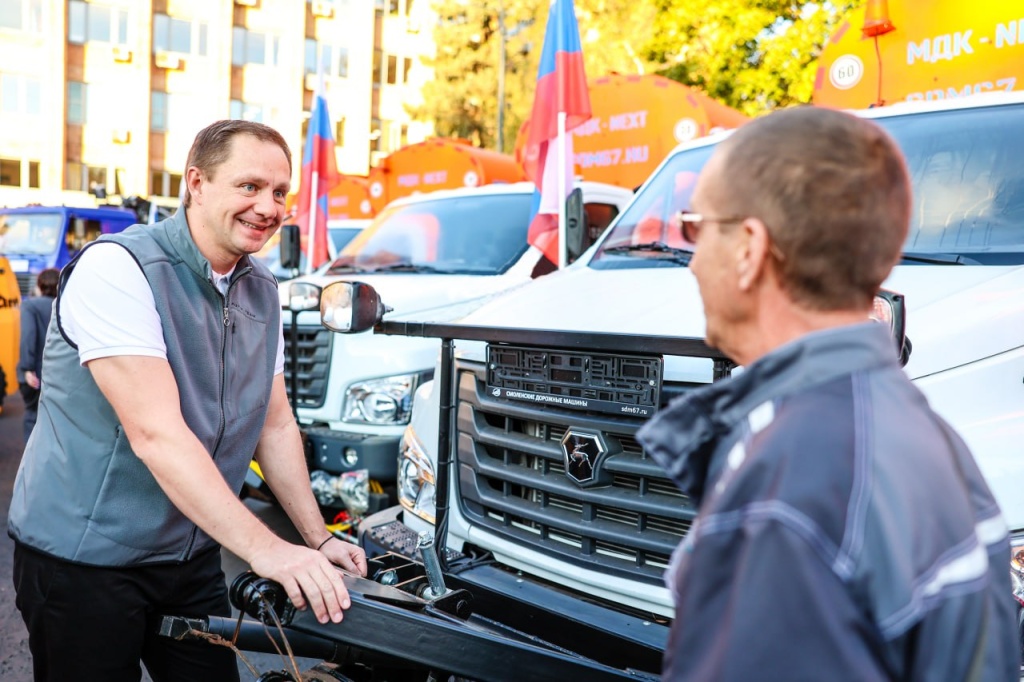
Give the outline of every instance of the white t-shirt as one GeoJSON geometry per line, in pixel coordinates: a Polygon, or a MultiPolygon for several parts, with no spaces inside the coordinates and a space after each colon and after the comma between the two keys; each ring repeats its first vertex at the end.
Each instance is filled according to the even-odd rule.
{"type": "MultiPolygon", "coordinates": [[[[79,260],[60,299],[60,320],[66,336],[78,346],[80,361],[83,365],[97,358],[132,355],[166,358],[166,345],[151,288],[140,267],[127,250],[117,244],[97,244],[89,248],[79,260]]],[[[280,330],[274,374],[284,373],[283,323],[280,330]]],[[[222,292],[226,291],[231,273],[220,275],[214,274],[214,282],[222,292]]]]}

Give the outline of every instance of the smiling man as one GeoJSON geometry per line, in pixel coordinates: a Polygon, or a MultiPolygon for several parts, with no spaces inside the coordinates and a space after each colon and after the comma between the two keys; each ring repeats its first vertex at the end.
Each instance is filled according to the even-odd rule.
{"type": "Polygon", "coordinates": [[[149,226],[138,225],[92,243],[63,270],[42,361],[47,378],[40,397],[38,422],[22,458],[9,515],[9,533],[15,540],[14,578],[18,606],[27,625],[36,680],[140,680],[140,659],[156,680],[237,680],[235,655],[226,648],[157,637],[153,624],[159,614],[231,614],[218,550],[222,545],[249,563],[256,573],[281,583],[296,606],[312,608],[321,622],[339,622],[350,601],[337,566],[362,574],[366,567],[363,551],[328,534],[312,494],[299,433],[287,401],[283,376],[283,340],[276,280],[263,266],[250,259],[281,226],[291,173],[290,150],[281,135],[269,127],[246,121],[218,121],[199,133],[188,156],[184,207],[168,220],[149,226]],[[253,455],[308,547],[293,545],[273,534],[237,498],[253,455]]]}

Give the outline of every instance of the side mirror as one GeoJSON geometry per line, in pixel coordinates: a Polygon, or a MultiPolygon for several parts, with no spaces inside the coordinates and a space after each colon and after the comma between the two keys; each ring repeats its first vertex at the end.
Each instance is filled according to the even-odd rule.
{"type": "Polygon", "coordinates": [[[378,294],[372,286],[359,282],[335,282],[324,288],[320,300],[321,319],[323,326],[332,331],[342,333],[358,333],[371,329],[382,320],[382,316],[393,309],[382,303],[378,294]]]}
{"type": "Polygon", "coordinates": [[[901,364],[905,365],[909,359],[912,347],[910,341],[905,334],[906,315],[905,310],[905,299],[903,295],[882,288],[875,297],[871,318],[878,322],[888,325],[895,342],[896,347],[899,354],[901,364]]]}
{"type": "Polygon", "coordinates": [[[581,188],[574,188],[566,200],[566,224],[565,229],[567,262],[573,262],[583,253],[590,244],[589,236],[587,228],[583,200],[583,194],[581,188]]]}
{"type": "Polygon", "coordinates": [[[289,288],[288,309],[294,312],[300,312],[310,310],[316,310],[320,308],[321,298],[321,287],[311,283],[305,282],[291,282],[289,288]]]}
{"type": "Polygon", "coordinates": [[[280,245],[280,262],[282,268],[293,270],[299,268],[301,263],[301,242],[299,229],[299,225],[289,224],[281,226],[280,245]]]}

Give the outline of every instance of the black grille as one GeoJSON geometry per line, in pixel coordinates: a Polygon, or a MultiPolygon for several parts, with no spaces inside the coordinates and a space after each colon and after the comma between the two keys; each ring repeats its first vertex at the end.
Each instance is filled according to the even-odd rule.
{"type": "Polygon", "coordinates": [[[36,275],[28,273],[16,273],[16,277],[18,284],[21,296],[23,299],[29,297],[36,283],[36,275]]]}
{"type": "Polygon", "coordinates": [[[333,333],[321,326],[299,326],[296,330],[297,343],[292,341],[292,331],[290,325],[285,324],[285,373],[286,386],[290,393],[293,356],[297,355],[297,405],[301,407],[321,407],[325,401],[330,363],[330,358],[333,339],[333,333]]]}
{"type": "MultiPolygon", "coordinates": [[[[693,505],[665,475],[660,466],[647,456],[634,437],[644,420],[616,415],[590,413],[496,399],[487,388],[485,366],[461,361],[458,366],[457,447],[459,466],[460,501],[464,513],[475,523],[516,542],[569,561],[653,583],[659,581],[674,549],[688,530],[696,511],[693,505]],[[561,441],[570,427],[600,434],[608,450],[601,468],[610,475],[607,486],[580,488],[565,474],[561,441]]],[[[691,386],[676,386],[662,394],[676,395],[691,386]]]]}

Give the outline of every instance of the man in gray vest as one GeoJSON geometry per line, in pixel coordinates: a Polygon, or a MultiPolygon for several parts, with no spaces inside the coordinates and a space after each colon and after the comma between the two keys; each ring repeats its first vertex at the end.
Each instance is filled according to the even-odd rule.
{"type": "Polygon", "coordinates": [[[299,433],[287,400],[283,374],[283,340],[277,284],[270,272],[250,258],[277,231],[283,219],[291,174],[291,153],[282,135],[265,125],[236,120],[216,122],[199,133],[188,156],[184,205],[172,218],[151,226],[139,225],[91,244],[63,270],[43,358],[45,375],[36,427],[18,472],[9,517],[9,534],[15,539],[14,576],[18,606],[27,625],[36,680],[140,680],[140,659],[155,680],[237,680],[237,667],[230,649],[157,637],[150,624],[161,613],[231,615],[218,551],[221,545],[246,561],[256,573],[281,583],[298,608],[311,608],[321,622],[339,622],[350,601],[337,566],[363,575],[366,565],[362,551],[327,532],[312,494],[299,433]],[[307,546],[288,543],[269,530],[237,498],[253,454],[307,546]]]}

